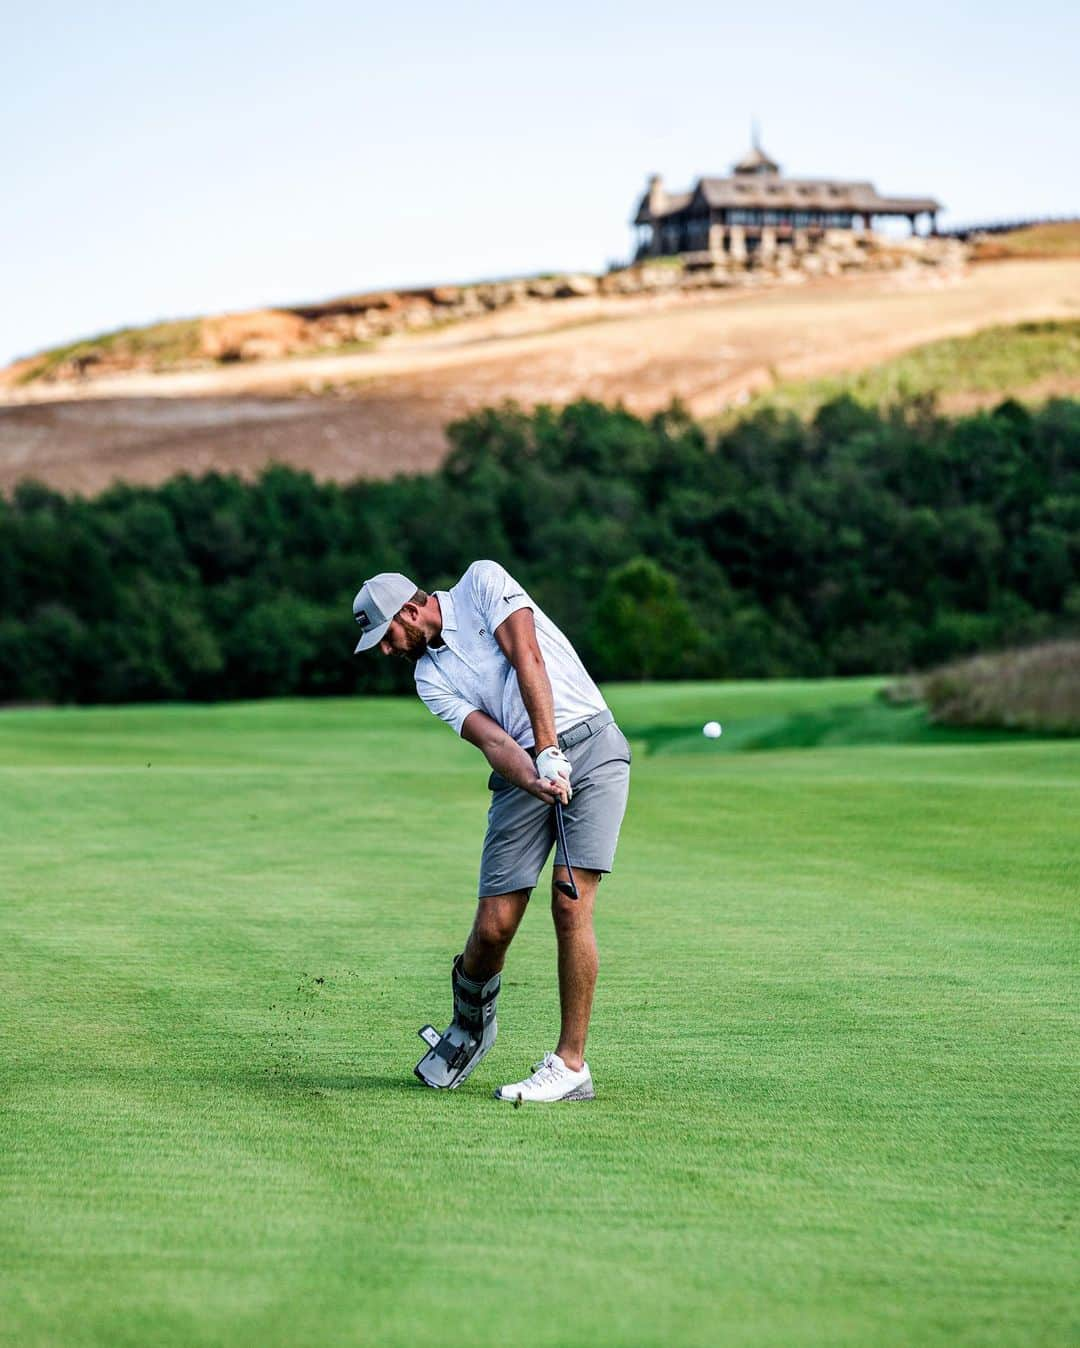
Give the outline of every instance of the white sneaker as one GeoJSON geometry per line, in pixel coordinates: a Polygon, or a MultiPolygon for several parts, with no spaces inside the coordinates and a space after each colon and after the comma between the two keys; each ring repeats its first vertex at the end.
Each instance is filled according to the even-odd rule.
{"type": "Polygon", "coordinates": [[[554,1102],[568,1100],[592,1100],[595,1094],[590,1071],[587,1062],[580,1071],[570,1070],[558,1055],[548,1052],[540,1064],[536,1066],[531,1076],[521,1081],[502,1086],[495,1091],[495,1098],[516,1104],[527,1102],[554,1102]]]}

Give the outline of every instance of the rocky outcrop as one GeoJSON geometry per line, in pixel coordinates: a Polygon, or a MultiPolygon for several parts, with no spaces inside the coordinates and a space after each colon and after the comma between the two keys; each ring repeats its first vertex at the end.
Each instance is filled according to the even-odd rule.
{"type": "Polygon", "coordinates": [[[731,254],[697,253],[614,268],[601,277],[580,273],[355,294],[317,304],[251,311],[128,330],[23,361],[0,374],[0,383],[67,382],[130,371],[196,368],[214,363],[247,362],[358,348],[388,337],[426,330],[514,306],[565,302],[599,296],[630,296],[802,283],[816,277],[878,271],[920,272],[927,268],[959,269],[970,254],[960,240],[940,237],[893,240],[838,229],[817,239],[764,240],[756,252],[731,254]]]}
{"type": "Polygon", "coordinates": [[[829,231],[821,239],[770,240],[755,253],[731,255],[705,252],[685,255],[681,258],[647,261],[609,273],[599,284],[605,293],[638,293],[653,291],[756,286],[769,283],[798,283],[819,276],[837,276],[847,273],[894,271],[916,273],[929,269],[961,269],[969,258],[969,249],[958,240],[939,237],[918,237],[894,240],[843,230],[829,231]]]}
{"type": "Polygon", "coordinates": [[[304,320],[295,314],[278,310],[258,310],[245,313],[222,315],[203,319],[200,332],[201,354],[214,361],[226,361],[277,358],[287,355],[304,342],[306,336],[304,320]]]}
{"type": "Polygon", "coordinates": [[[580,273],[355,296],[321,305],[289,310],[307,323],[304,342],[309,349],[322,349],[422,329],[475,316],[517,304],[608,296],[631,295],[798,282],[817,276],[834,276],[849,272],[961,267],[967,258],[966,246],[952,239],[922,238],[894,241],[837,230],[816,241],[775,242],[768,250],[742,257],[704,253],[619,267],[599,277],[580,273]]]}

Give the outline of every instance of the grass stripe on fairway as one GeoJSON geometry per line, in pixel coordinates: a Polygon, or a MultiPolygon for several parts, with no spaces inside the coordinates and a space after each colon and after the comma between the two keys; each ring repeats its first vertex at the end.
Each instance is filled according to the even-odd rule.
{"type": "Polygon", "coordinates": [[[602,970],[589,1053],[599,1096],[591,1105],[506,1109],[490,1093],[555,1046],[557,1008],[551,923],[539,891],[506,966],[498,1046],[460,1092],[431,1094],[413,1082],[420,1024],[449,1016],[449,964],[468,927],[487,801],[483,760],[412,700],[15,712],[0,716],[0,1183],[0,1339],[21,1345],[442,1344],[461,1334],[486,1344],[1065,1344],[1078,1337],[1077,844],[1080,744],[1058,739],[948,740],[882,728],[873,681],[614,688],[610,698],[635,747],[632,793],[616,874],[602,884],[599,911],[602,970]],[[734,753],[767,735],[819,746],[734,753]],[[722,720],[724,739],[703,741],[702,722],[722,720]]]}

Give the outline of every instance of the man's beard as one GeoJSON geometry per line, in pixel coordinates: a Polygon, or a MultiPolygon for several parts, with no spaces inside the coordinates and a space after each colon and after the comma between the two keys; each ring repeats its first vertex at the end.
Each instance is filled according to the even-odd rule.
{"type": "Polygon", "coordinates": [[[400,653],[403,658],[415,664],[427,651],[427,641],[421,629],[399,615],[398,621],[408,640],[408,647],[400,653]]]}

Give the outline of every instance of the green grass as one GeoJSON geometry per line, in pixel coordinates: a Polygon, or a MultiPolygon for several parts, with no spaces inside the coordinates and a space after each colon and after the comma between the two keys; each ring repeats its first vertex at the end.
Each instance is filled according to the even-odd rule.
{"type": "Polygon", "coordinates": [[[669,254],[644,257],[633,265],[681,270],[685,270],[685,261],[682,254],[669,254]]]}
{"type": "MultiPolygon", "coordinates": [[[[1023,724],[1015,728],[957,726],[939,723],[905,686],[903,699],[891,693],[889,702],[882,699],[888,685],[885,679],[822,680],[801,686],[794,701],[789,683],[727,683],[718,695],[715,685],[686,683],[656,688],[647,703],[632,710],[624,728],[651,753],[728,754],[767,750],[898,744],[958,744],[1018,742],[1017,729],[1035,730],[1023,724]],[[736,719],[725,724],[721,741],[708,741],[694,718],[695,711],[709,699],[718,704],[734,699],[740,711],[736,719]]],[[[1057,726],[1049,734],[1067,733],[1057,726]]]]}
{"type": "Polygon", "coordinates": [[[728,748],[755,718],[788,725],[872,705],[880,681],[613,688],[612,701],[636,748],[632,795],[616,874],[603,884],[598,915],[603,964],[589,1055],[599,1095],[591,1105],[508,1110],[489,1095],[554,1045],[557,1016],[550,921],[540,894],[510,954],[496,1049],[462,1091],[439,1096],[413,1084],[420,1023],[447,1016],[449,962],[468,926],[486,804],[483,761],[412,700],[13,712],[0,716],[0,894],[0,1340],[21,1345],[443,1344],[462,1334],[481,1343],[673,1345],[1068,1344],[1079,1334],[1076,852],[1080,746],[1062,741],[860,743],[739,753],[728,748]],[[704,742],[699,726],[712,717],[726,724],[722,741],[704,742]]]}
{"type": "Polygon", "coordinates": [[[1045,380],[1080,378],[1080,320],[1050,320],[989,328],[973,335],[926,344],[894,359],[859,372],[815,380],[782,382],[752,401],[749,411],[769,405],[807,417],[825,402],[846,394],[870,406],[883,407],[917,397],[995,393],[1002,397],[1019,394],[1045,380]]]}

